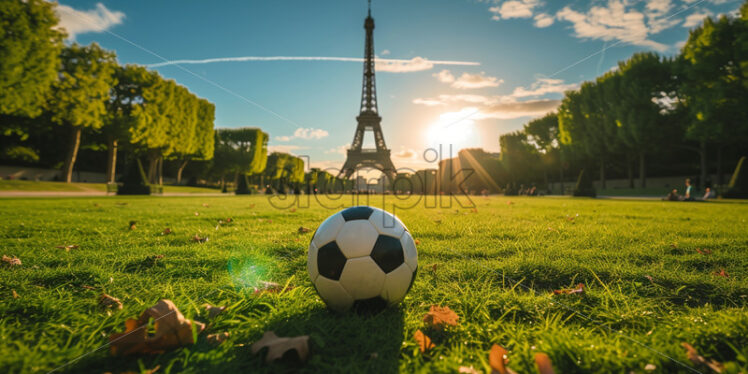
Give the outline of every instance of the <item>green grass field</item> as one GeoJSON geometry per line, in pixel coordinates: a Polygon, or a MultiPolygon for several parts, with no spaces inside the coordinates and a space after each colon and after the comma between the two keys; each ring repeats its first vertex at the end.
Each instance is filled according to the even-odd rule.
{"type": "MultiPolygon", "coordinates": [[[[458,207],[425,208],[422,200],[415,208],[395,210],[419,242],[419,276],[402,305],[372,316],[330,313],[312,288],[306,269],[306,249],[313,232],[298,234],[300,225],[313,229],[337,209],[325,209],[315,202],[294,211],[273,208],[265,196],[231,197],[135,197],[0,199],[0,254],[20,257],[22,266],[0,267],[0,367],[2,372],[140,372],[159,366],[159,373],[190,372],[279,372],[299,369],[310,372],[456,372],[461,365],[488,371],[487,352],[494,342],[509,349],[509,367],[520,373],[535,373],[533,355],[541,351],[549,354],[557,373],[709,372],[708,368],[691,364],[681,343],[689,342],[705,357],[727,364],[727,372],[748,372],[748,206],[746,202],[679,203],[558,198],[474,198],[476,209],[458,207]],[[106,346],[108,335],[123,331],[126,318],[134,318],[162,298],[171,299],[188,318],[211,323],[194,345],[151,356],[111,357],[106,346]],[[270,329],[282,336],[310,335],[311,357],[305,365],[284,361],[269,365],[250,352],[250,346],[270,329]],[[451,307],[460,317],[458,326],[439,333],[424,328],[423,316],[433,304],[451,307]],[[252,286],[262,280],[297,286],[284,293],[254,295],[252,286]],[[123,310],[103,312],[96,299],[102,291],[123,300],[123,310]],[[412,337],[419,328],[431,336],[437,347],[422,355],[412,337]],[[208,320],[200,305],[207,303],[230,307],[213,320],[208,320]],[[207,343],[204,334],[225,331],[232,335],[218,347],[207,343]],[[575,287],[579,282],[585,284],[585,294],[553,295],[552,290],[575,287]],[[190,241],[194,234],[210,237],[206,244],[190,241]],[[55,246],[73,244],[81,246],[68,252],[55,246]],[[165,255],[159,262],[148,261],[151,255],[165,255]],[[219,221],[231,217],[233,222],[216,227],[219,221]],[[711,250],[711,254],[699,254],[696,248],[711,250]],[[714,275],[723,268],[730,277],[714,275]],[[129,221],[137,221],[135,230],[129,230],[129,221]],[[169,226],[172,235],[161,234],[169,226]]],[[[324,200],[325,205],[354,205],[351,195],[337,201],[324,200]]],[[[371,205],[381,205],[382,196],[371,198],[371,205]]]]}

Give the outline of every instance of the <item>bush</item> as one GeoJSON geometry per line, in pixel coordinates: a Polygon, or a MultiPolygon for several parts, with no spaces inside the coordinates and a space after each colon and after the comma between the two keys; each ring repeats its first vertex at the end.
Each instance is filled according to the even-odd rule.
{"type": "Polygon", "coordinates": [[[118,188],[117,193],[119,195],[150,195],[151,191],[150,186],[145,182],[146,180],[145,173],[142,167],[140,160],[136,158],[136,159],[130,162],[126,172],[122,178],[123,185],[118,188]]]}
{"type": "Polygon", "coordinates": [[[726,198],[748,198],[748,166],[746,163],[746,156],[740,158],[730,181],[727,192],[722,196],[726,198]]]}
{"type": "Polygon", "coordinates": [[[573,192],[573,196],[577,196],[596,197],[596,192],[592,182],[587,173],[586,174],[584,168],[580,172],[575,188],[573,192]]]}

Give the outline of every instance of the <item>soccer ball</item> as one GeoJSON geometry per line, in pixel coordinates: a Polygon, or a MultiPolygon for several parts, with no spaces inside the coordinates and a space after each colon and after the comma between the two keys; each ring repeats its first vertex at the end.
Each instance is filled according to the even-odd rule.
{"type": "Polygon", "coordinates": [[[417,252],[414,240],[402,222],[395,216],[383,210],[367,206],[356,206],[338,212],[326,219],[315,232],[309,246],[308,257],[308,271],[313,284],[320,296],[330,309],[341,312],[351,309],[376,310],[401,302],[412,285],[417,273],[417,252]]]}

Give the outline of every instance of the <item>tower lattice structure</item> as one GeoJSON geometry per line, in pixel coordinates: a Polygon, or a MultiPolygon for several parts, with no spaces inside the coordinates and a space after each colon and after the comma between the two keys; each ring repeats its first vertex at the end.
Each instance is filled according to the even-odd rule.
{"type": "Polygon", "coordinates": [[[360,114],[356,117],[357,125],[352,144],[347,153],[347,157],[340,174],[347,179],[351,177],[357,169],[370,168],[378,169],[388,177],[390,181],[394,181],[396,170],[391,160],[390,151],[386,146],[381,127],[381,117],[378,112],[375,76],[374,46],[373,40],[374,20],[371,16],[370,6],[364,25],[366,31],[365,44],[365,53],[362,92],[360,106],[360,114]],[[363,148],[364,135],[366,131],[372,131],[374,136],[375,148],[363,148]]]}

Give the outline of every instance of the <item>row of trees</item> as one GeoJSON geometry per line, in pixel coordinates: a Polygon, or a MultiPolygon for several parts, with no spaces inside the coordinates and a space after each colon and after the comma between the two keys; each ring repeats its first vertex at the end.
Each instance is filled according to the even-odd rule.
{"type": "Polygon", "coordinates": [[[605,189],[606,173],[611,167],[625,170],[630,186],[634,187],[634,170],[638,169],[640,187],[645,187],[651,158],[672,163],[674,168],[679,166],[679,158],[698,161],[699,179],[702,184],[708,180],[709,165],[716,165],[717,183],[724,184],[724,154],[728,154],[736,161],[745,152],[748,136],[748,1],[742,7],[739,17],[722,16],[718,19],[707,18],[701,25],[690,32],[689,38],[679,55],[669,59],[650,52],[637,53],[613,70],[592,81],[584,82],[579,89],[567,92],[558,111],[527,123],[522,130],[501,136],[500,141],[503,164],[512,181],[548,183],[549,174],[558,174],[558,179],[563,181],[570,164],[588,168],[598,168],[601,185],[605,189]]]}
{"type": "Polygon", "coordinates": [[[214,104],[196,96],[172,80],[162,78],[158,73],[136,65],[119,66],[113,52],[105,50],[95,44],[84,46],[63,44],[64,31],[58,28],[54,8],[57,4],[39,0],[5,1],[0,4],[1,25],[0,52],[0,123],[5,137],[3,141],[5,159],[19,156],[23,160],[38,160],[38,150],[28,146],[27,140],[43,132],[53,131],[52,127],[61,126],[68,134],[67,150],[62,169],[62,179],[70,183],[84,133],[94,142],[103,143],[93,147],[107,151],[106,173],[108,182],[115,182],[118,148],[123,145],[131,156],[148,158],[148,178],[151,183],[162,183],[164,159],[181,160],[178,177],[189,159],[204,160],[213,158],[213,140],[214,104]]]}

